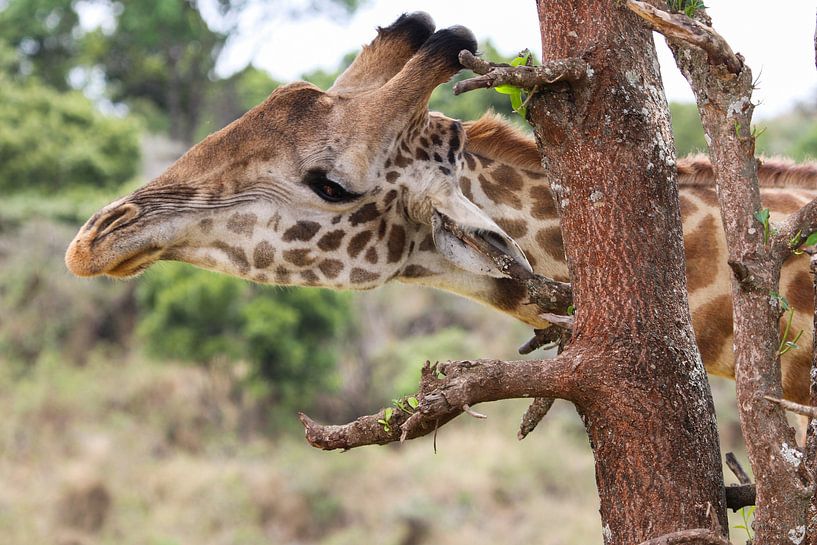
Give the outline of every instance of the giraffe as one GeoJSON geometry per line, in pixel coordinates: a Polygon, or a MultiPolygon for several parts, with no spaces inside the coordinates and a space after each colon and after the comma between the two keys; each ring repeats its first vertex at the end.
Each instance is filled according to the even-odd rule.
{"type": "MultiPolygon", "coordinates": [[[[347,289],[370,289],[394,280],[447,290],[490,305],[538,329],[550,325],[528,301],[525,285],[504,276],[491,260],[450,232],[450,225],[487,243],[529,271],[559,280],[568,280],[556,205],[534,141],[494,114],[466,123],[427,110],[432,91],[459,71],[458,51],[477,51],[472,32],[457,26],[436,31],[428,14],[405,14],[383,29],[326,92],[304,81],[277,88],[265,101],[228,126],[198,143],[158,178],[95,213],[80,230],[66,251],[66,266],[77,276],[135,277],[158,260],[176,260],[261,283],[347,289]]],[[[695,333],[706,369],[712,374],[734,377],[729,269],[710,163],[702,157],[692,157],[678,162],[689,293],[695,333]]],[[[760,169],[763,199],[776,219],[817,196],[817,166],[767,160],[760,169]]],[[[812,293],[806,258],[792,259],[783,269],[781,290],[795,309],[792,331],[805,330],[800,345],[811,346],[812,293]]],[[[785,397],[802,402],[808,398],[810,350],[792,350],[781,359],[785,397]]]]}

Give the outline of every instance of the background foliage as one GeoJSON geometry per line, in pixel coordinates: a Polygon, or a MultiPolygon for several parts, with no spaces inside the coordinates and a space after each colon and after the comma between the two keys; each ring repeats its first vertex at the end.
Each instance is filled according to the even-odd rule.
{"type": "MultiPolygon", "coordinates": [[[[522,449],[507,437],[523,404],[491,413],[496,424],[461,423],[436,458],[426,443],[411,446],[399,463],[393,449],[328,459],[304,448],[299,433],[289,439],[295,411],[304,410],[329,422],[346,420],[413,390],[422,361],[483,356],[511,358],[529,333],[525,327],[465,300],[437,292],[398,286],[354,296],[321,290],[270,288],[172,263],[154,267],[135,283],[70,278],[62,262],[63,251],[82,222],[101,206],[145,182],[144,173],[163,165],[145,141],[180,142],[182,148],[227,124],[264,99],[280,83],[251,65],[227,78],[218,78],[212,70],[236,23],[255,0],[217,0],[223,24],[210,29],[194,0],[0,0],[0,408],[5,416],[0,428],[0,544],[9,543],[212,543],[439,544],[529,542],[539,539],[538,527],[520,525],[519,520],[550,521],[553,543],[589,543],[596,537],[592,468],[580,423],[569,410],[557,410],[549,427],[522,449]],[[78,13],[91,2],[110,11],[113,27],[82,28],[78,13]],[[560,456],[538,455],[558,442],[560,456]],[[451,482],[463,470],[469,471],[468,483],[451,482]]],[[[764,153],[817,157],[817,112],[809,103],[766,123],[757,147],[764,153]]],[[[504,96],[487,89],[453,97],[451,83],[436,89],[430,107],[461,119],[475,119],[491,108],[520,123],[504,96]]],[[[680,155],[706,150],[695,105],[672,104],[673,125],[680,155]]],[[[336,69],[305,74],[304,78],[326,89],[355,56],[351,51],[336,69]]],[[[722,441],[733,448],[740,436],[734,419],[721,410],[722,441]]],[[[345,14],[359,6],[358,0],[317,0],[313,5],[345,14]]],[[[493,61],[515,57],[484,42],[479,48],[493,61]]]]}

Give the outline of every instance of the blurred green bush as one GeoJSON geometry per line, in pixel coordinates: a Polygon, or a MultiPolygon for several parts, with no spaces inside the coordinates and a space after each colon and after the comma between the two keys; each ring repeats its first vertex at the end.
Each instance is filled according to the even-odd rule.
{"type": "Polygon", "coordinates": [[[257,393],[277,403],[305,408],[318,394],[334,390],[337,385],[335,363],[339,356],[340,341],[353,330],[349,294],[319,289],[287,289],[267,287],[177,264],[165,264],[155,267],[144,276],[137,289],[139,320],[137,330],[149,353],[157,357],[178,359],[206,364],[222,359],[248,362],[249,368],[248,381],[257,393]]]}
{"type": "Polygon", "coordinates": [[[59,191],[76,186],[116,187],[135,175],[139,164],[139,126],[133,119],[110,117],[99,112],[90,100],[78,91],[62,92],[46,86],[31,78],[22,83],[0,72],[0,192],[29,191],[59,191]]]}

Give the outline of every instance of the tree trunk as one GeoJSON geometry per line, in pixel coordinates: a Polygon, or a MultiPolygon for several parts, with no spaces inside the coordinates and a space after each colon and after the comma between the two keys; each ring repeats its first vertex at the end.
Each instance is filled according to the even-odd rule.
{"type": "Polygon", "coordinates": [[[684,272],[684,257],[671,128],[652,38],[639,19],[615,2],[588,2],[584,0],[537,1],[543,44],[543,61],[581,57],[592,67],[585,85],[555,84],[532,99],[529,110],[560,214],[577,312],[572,346],[596,349],[603,357],[574,365],[579,394],[574,401],[585,422],[595,457],[605,543],[633,544],[682,529],[707,528],[723,534],[727,530],[723,481],[712,399],[691,327],[684,272]]]}

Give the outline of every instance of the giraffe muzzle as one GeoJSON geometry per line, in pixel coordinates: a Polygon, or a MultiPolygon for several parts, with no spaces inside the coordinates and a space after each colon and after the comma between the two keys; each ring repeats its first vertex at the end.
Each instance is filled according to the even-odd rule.
{"type": "Polygon", "coordinates": [[[134,227],[140,216],[140,208],[132,203],[118,201],[106,207],[87,222],[80,230],[66,251],[65,262],[68,269],[76,276],[85,277],[104,275],[120,278],[127,278],[137,275],[162,256],[162,246],[149,240],[144,236],[134,236],[134,227]],[[125,230],[129,231],[127,238],[117,236],[125,230]]]}

